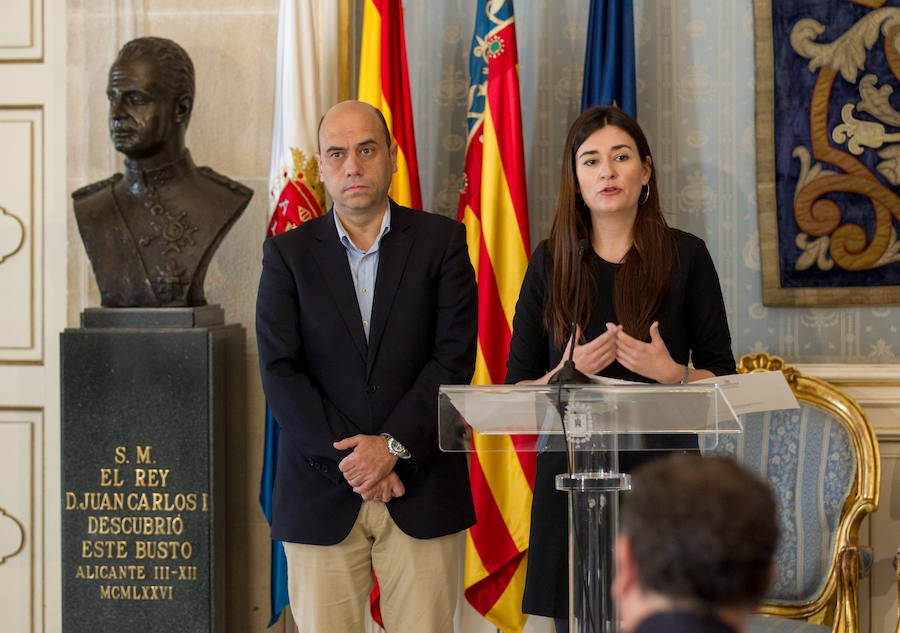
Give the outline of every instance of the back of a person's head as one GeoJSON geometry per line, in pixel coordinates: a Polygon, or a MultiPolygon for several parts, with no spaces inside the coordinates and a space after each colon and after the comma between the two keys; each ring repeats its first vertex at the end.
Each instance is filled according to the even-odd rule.
{"type": "Polygon", "coordinates": [[[653,461],[635,470],[632,480],[632,490],[622,496],[621,531],[630,535],[633,556],[641,584],[648,589],[691,605],[700,610],[712,610],[724,607],[752,608],[762,599],[769,585],[771,565],[778,541],[775,500],[767,484],[731,459],[722,457],[702,458],[696,455],[673,455],[653,461]]]}

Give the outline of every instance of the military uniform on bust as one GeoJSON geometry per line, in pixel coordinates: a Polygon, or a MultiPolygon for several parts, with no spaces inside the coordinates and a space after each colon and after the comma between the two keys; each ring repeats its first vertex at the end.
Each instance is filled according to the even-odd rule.
{"type": "Polygon", "coordinates": [[[141,170],[133,160],[125,160],[125,173],[86,186],[73,193],[75,216],[100,289],[102,306],[109,307],[147,306],[166,307],[206,305],[203,283],[208,265],[216,248],[251,199],[252,190],[206,167],[197,167],[186,149],[180,159],[171,164],[151,170],[141,170]]]}

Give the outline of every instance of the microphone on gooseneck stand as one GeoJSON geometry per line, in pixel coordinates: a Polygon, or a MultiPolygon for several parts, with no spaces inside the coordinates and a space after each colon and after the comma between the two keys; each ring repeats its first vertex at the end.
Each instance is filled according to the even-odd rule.
{"type": "Polygon", "coordinates": [[[571,344],[569,350],[568,357],[565,361],[562,368],[550,377],[548,384],[589,384],[591,379],[576,368],[573,358],[576,341],[580,289],[582,278],[582,265],[585,251],[591,246],[589,240],[583,239],[578,241],[577,256],[577,267],[575,293],[572,309],[572,321],[570,331],[570,338],[571,344]]]}

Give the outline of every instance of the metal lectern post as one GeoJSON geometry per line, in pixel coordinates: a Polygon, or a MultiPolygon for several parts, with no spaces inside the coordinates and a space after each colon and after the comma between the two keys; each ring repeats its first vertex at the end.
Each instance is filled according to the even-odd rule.
{"type": "Polygon", "coordinates": [[[568,493],[569,555],[569,623],[571,633],[617,633],[618,629],[615,605],[611,597],[611,586],[614,566],[613,549],[618,528],[618,512],[619,492],[629,489],[630,479],[628,475],[619,473],[617,435],[592,435],[594,427],[591,410],[579,411],[570,404],[564,417],[570,472],[556,476],[556,488],[568,493]]]}

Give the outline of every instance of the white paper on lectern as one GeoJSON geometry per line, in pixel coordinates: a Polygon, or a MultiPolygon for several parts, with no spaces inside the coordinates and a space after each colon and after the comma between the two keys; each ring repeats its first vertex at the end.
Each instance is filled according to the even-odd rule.
{"type": "MultiPolygon", "coordinates": [[[[692,385],[715,384],[719,386],[736,415],[775,410],[800,408],[783,373],[779,371],[764,372],[716,376],[691,382],[692,385]]],[[[591,376],[592,382],[603,385],[635,384],[631,381],[606,378],[601,376],[591,376]]]]}
{"type": "Polygon", "coordinates": [[[697,383],[713,383],[718,384],[730,403],[736,414],[740,415],[749,413],[799,408],[799,405],[782,371],[767,371],[763,372],[720,376],[697,381],[697,383]]]}

